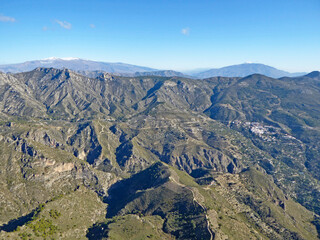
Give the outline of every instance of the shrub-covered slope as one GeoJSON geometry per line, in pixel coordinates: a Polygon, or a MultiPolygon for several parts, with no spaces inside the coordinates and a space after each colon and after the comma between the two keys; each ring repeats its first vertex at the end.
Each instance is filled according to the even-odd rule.
{"type": "Polygon", "coordinates": [[[44,236],[52,238],[129,239],[149,238],[158,239],[305,239],[316,239],[320,212],[319,197],[319,125],[320,97],[319,73],[315,72],[302,77],[275,79],[256,74],[243,78],[214,78],[199,80],[176,77],[119,77],[106,74],[95,78],[89,78],[65,69],[39,68],[31,72],[0,75],[0,226],[2,238],[40,239],[44,236]],[[92,218],[82,218],[84,213],[92,218]]]}

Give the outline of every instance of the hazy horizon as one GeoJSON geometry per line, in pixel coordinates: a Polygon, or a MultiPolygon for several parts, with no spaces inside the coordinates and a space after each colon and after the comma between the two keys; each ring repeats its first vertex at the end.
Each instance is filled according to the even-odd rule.
{"type": "MultiPolygon", "coordinates": [[[[239,63],[223,66],[218,67],[214,66],[208,67],[204,67],[185,69],[172,69],[168,68],[166,69],[162,69],[160,68],[142,65],[138,65],[124,62],[113,62],[99,61],[92,59],[88,59],[76,57],[47,57],[49,58],[38,59],[34,59],[29,61],[17,62],[13,63],[1,64],[0,65],[8,65],[21,64],[27,62],[34,61],[38,61],[59,60],[63,60],[67,61],[72,60],[81,60],[97,62],[112,63],[121,63],[126,64],[152,68],[155,70],[170,70],[177,71],[185,73],[190,73],[190,74],[194,72],[203,72],[207,70],[225,68],[223,67],[228,67],[246,64],[260,64],[275,68],[276,69],[289,72],[290,73],[296,73],[303,72],[308,73],[308,71],[288,71],[284,69],[278,68],[277,66],[267,65],[263,63],[253,62],[247,62],[239,63]]],[[[320,71],[317,69],[315,69],[309,72],[316,71],[320,71]]]]}

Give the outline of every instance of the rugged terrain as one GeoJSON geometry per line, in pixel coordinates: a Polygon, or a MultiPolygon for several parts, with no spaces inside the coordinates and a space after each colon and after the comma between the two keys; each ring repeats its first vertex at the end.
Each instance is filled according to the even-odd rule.
{"type": "Polygon", "coordinates": [[[320,232],[320,177],[319,173],[320,139],[320,72],[313,72],[302,77],[276,79],[256,74],[241,78],[218,77],[201,80],[176,77],[143,76],[135,77],[122,77],[103,73],[94,79],[65,69],[38,68],[32,71],[14,74],[0,73],[0,233],[0,239],[172,239],[317,239],[320,232]]]}

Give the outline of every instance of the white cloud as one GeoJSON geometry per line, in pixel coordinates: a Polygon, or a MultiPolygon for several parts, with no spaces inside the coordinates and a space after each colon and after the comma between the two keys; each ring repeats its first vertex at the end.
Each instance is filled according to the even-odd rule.
{"type": "Polygon", "coordinates": [[[57,23],[63,28],[70,30],[72,26],[72,24],[68,22],[65,21],[55,20],[56,24],[57,23]]]}
{"type": "Polygon", "coordinates": [[[0,15],[0,22],[14,22],[17,20],[15,18],[7,16],[5,16],[1,14],[0,15]]]}
{"type": "Polygon", "coordinates": [[[45,25],[42,29],[43,31],[47,31],[48,29],[47,25],[46,27],[45,25]]]}
{"type": "Polygon", "coordinates": [[[97,27],[93,24],[90,24],[91,29],[92,28],[93,28],[97,27]]]}
{"type": "Polygon", "coordinates": [[[189,35],[190,33],[190,29],[188,26],[187,28],[183,28],[181,31],[182,34],[185,35],[189,35]]]}

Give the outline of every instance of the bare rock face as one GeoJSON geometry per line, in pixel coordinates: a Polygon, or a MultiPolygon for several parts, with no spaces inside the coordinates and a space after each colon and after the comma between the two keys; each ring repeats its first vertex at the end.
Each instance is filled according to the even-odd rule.
{"type": "Polygon", "coordinates": [[[74,155],[79,158],[85,160],[91,164],[93,164],[99,157],[101,153],[101,146],[98,141],[97,136],[93,127],[90,123],[79,124],[78,126],[75,133],[67,139],[67,144],[73,147],[74,149],[74,155]]]}
{"type": "MultiPolygon", "coordinates": [[[[41,144],[27,138],[23,138],[24,134],[19,136],[15,135],[11,136],[4,136],[0,143],[2,150],[1,152],[2,160],[1,164],[3,168],[0,174],[1,181],[5,180],[2,191],[8,191],[5,202],[12,206],[12,211],[17,212],[12,215],[8,209],[1,213],[2,217],[0,221],[7,221],[18,215],[17,209],[20,209],[20,214],[28,213],[40,203],[45,202],[56,196],[74,190],[80,185],[84,185],[102,196],[105,191],[93,170],[87,164],[78,162],[71,153],[64,152],[51,145],[52,141],[47,141],[41,137],[41,144]],[[16,197],[20,199],[20,203],[15,201],[16,197]]],[[[25,134],[30,137],[32,134],[25,134]]],[[[32,136],[40,136],[36,134],[32,136]]]]}

